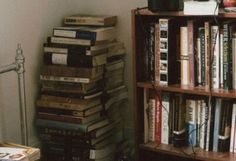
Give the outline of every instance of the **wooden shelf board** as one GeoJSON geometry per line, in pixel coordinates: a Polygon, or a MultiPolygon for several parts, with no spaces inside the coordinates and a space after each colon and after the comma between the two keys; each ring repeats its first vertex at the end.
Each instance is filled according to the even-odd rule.
{"type": "MultiPolygon", "coordinates": [[[[140,11],[139,9],[137,13],[136,11],[136,15],[140,15],[155,16],[173,16],[190,17],[194,16],[196,17],[201,16],[202,18],[202,15],[184,15],[183,11],[167,11],[155,13],[150,11],[147,9],[140,9],[140,11]]],[[[222,9],[219,9],[219,14],[216,16],[219,17],[230,18],[234,18],[236,17],[236,13],[234,12],[226,12],[222,9]]],[[[207,17],[213,17],[213,15],[208,15],[210,16],[204,16],[207,17]]]]}
{"type": "Polygon", "coordinates": [[[203,150],[199,148],[194,148],[195,155],[193,155],[193,152],[191,147],[177,148],[173,147],[172,145],[168,145],[162,144],[158,145],[155,143],[149,143],[145,144],[140,144],[139,148],[146,150],[157,152],[165,154],[178,156],[188,158],[196,159],[200,160],[213,161],[235,161],[236,154],[235,154],[228,152],[222,153],[224,152],[210,152],[203,150]]]}
{"type": "Polygon", "coordinates": [[[233,98],[236,98],[236,90],[231,90],[217,89],[213,89],[211,93],[210,90],[205,88],[206,87],[196,87],[186,86],[182,86],[178,84],[170,85],[164,85],[154,84],[150,82],[138,82],[137,85],[138,87],[147,88],[154,88],[161,91],[173,92],[182,93],[191,94],[200,95],[209,96],[211,95],[215,97],[233,98]]]}

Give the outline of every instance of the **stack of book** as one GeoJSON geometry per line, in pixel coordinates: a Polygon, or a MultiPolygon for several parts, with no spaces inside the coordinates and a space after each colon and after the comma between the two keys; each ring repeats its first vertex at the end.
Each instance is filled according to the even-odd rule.
{"type": "Polygon", "coordinates": [[[40,96],[37,101],[37,124],[40,137],[42,141],[42,154],[43,160],[72,160],[70,161],[87,160],[113,160],[116,149],[116,143],[120,142],[123,138],[123,130],[121,122],[110,118],[106,109],[124,98],[123,97],[109,103],[112,95],[120,95],[125,89],[123,82],[123,78],[124,62],[123,58],[125,51],[123,43],[115,41],[115,30],[116,16],[96,16],[76,15],[64,17],[64,26],[53,28],[53,33],[44,44],[44,48],[43,64],[40,75],[41,85],[41,91],[40,96]],[[122,129],[119,136],[115,135],[118,129],[122,129]]]}

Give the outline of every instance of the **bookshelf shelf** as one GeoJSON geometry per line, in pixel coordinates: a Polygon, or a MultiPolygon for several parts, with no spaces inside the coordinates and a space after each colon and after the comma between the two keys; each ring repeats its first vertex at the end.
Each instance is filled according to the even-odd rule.
{"type": "Polygon", "coordinates": [[[157,145],[156,143],[150,142],[151,143],[144,144],[140,144],[140,148],[144,150],[147,150],[159,153],[163,153],[165,154],[177,156],[192,159],[202,160],[207,161],[235,161],[235,157],[233,153],[224,152],[219,153],[209,152],[202,150],[199,148],[194,148],[194,151],[196,155],[195,156],[191,147],[177,148],[176,148],[171,145],[167,145],[163,144],[157,145]]]}
{"type": "Polygon", "coordinates": [[[187,94],[199,95],[206,96],[210,96],[210,95],[215,97],[232,98],[236,98],[236,90],[231,90],[215,89],[210,92],[210,90],[206,89],[203,87],[198,87],[182,86],[178,84],[170,85],[162,85],[154,84],[150,82],[137,82],[137,86],[143,88],[154,88],[161,91],[172,92],[187,94]]]}
{"type": "MultiPolygon", "coordinates": [[[[192,15],[184,15],[183,11],[176,11],[162,12],[154,13],[150,11],[147,9],[141,9],[143,10],[139,10],[138,9],[137,14],[149,16],[172,16],[179,17],[177,16],[182,17],[192,17],[192,15]]],[[[235,12],[225,12],[224,9],[220,9],[219,11],[219,15],[218,13],[217,17],[228,18],[235,18],[236,14],[235,12]]],[[[210,15],[208,16],[203,16],[206,17],[214,17],[210,15]]],[[[196,17],[203,17],[201,16],[193,16],[196,17]]]]}

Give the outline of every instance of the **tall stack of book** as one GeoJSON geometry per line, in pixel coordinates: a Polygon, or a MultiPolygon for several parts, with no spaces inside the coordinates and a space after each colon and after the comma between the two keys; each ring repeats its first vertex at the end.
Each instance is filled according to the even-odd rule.
{"type": "MultiPolygon", "coordinates": [[[[115,42],[115,30],[116,16],[95,16],[75,15],[64,18],[64,26],[54,28],[52,37],[48,37],[46,44],[44,42],[44,63],[40,75],[40,79],[42,83],[40,96],[37,101],[37,109],[38,113],[37,124],[39,131],[39,135],[42,141],[42,154],[43,160],[69,160],[73,161],[100,160],[104,160],[108,161],[113,159],[116,145],[114,144],[119,141],[118,136],[114,135],[118,130],[115,127],[122,127],[121,122],[108,117],[108,107],[115,106],[120,106],[114,104],[122,100],[124,96],[113,101],[110,101],[114,95],[120,95],[125,89],[123,82],[124,61],[122,58],[125,52],[123,43],[115,42]],[[104,100],[104,92],[108,97],[104,100]],[[121,79],[121,81],[115,78],[121,79]]],[[[123,133],[120,139],[123,140],[123,133]]]]}
{"type": "Polygon", "coordinates": [[[124,128],[122,116],[122,107],[124,107],[124,104],[127,99],[128,95],[127,89],[125,85],[124,84],[124,70],[125,64],[124,57],[126,52],[125,49],[124,44],[120,42],[117,42],[110,45],[108,49],[107,59],[107,63],[105,66],[105,86],[104,84],[105,92],[105,110],[109,119],[113,121],[115,125],[115,130],[114,128],[115,133],[114,137],[115,143],[117,146],[116,154],[121,154],[125,152],[126,148],[128,148],[128,146],[124,146],[126,141],[124,139],[124,128]]]}

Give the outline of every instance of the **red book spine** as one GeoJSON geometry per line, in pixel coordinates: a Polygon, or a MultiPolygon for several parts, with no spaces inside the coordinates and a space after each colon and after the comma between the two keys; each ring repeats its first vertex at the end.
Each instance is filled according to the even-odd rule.
{"type": "Polygon", "coordinates": [[[157,144],[161,144],[161,112],[162,114],[161,108],[162,110],[161,106],[161,102],[160,95],[158,94],[156,94],[156,115],[155,122],[156,120],[155,129],[155,141],[157,144]]]}

